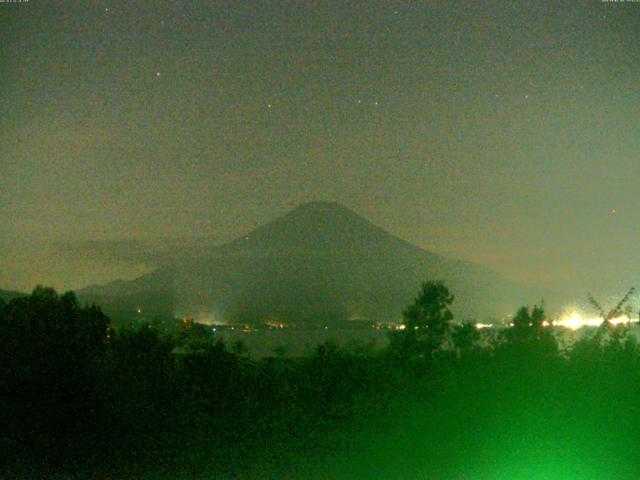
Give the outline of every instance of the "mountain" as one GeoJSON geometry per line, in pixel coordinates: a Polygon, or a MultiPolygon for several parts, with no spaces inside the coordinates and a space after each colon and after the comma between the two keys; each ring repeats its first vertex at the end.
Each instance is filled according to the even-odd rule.
{"type": "Polygon", "coordinates": [[[96,286],[77,292],[80,298],[99,302],[109,314],[118,305],[118,314],[141,310],[148,313],[183,316],[215,322],[240,322],[329,323],[360,319],[375,321],[398,321],[404,307],[412,301],[424,280],[444,280],[456,297],[454,308],[459,317],[499,318],[513,311],[527,299],[526,293],[487,268],[467,262],[449,259],[424,250],[393,235],[337,203],[311,202],[302,205],[285,215],[231,242],[217,246],[203,245],[196,248],[179,249],[154,272],[129,282],[120,281],[100,287],[96,286]]]}

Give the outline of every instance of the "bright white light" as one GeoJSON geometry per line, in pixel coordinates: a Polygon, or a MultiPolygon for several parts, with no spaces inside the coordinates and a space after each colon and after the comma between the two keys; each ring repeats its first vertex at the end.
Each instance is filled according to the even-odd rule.
{"type": "MultiPolygon", "coordinates": [[[[575,310],[570,310],[561,316],[559,320],[555,321],[553,325],[564,327],[572,330],[576,330],[583,327],[597,327],[601,325],[603,321],[601,317],[591,317],[585,316],[575,310]]],[[[632,322],[631,318],[626,315],[621,316],[610,320],[611,325],[616,325],[627,324],[632,322]]]]}
{"type": "Polygon", "coordinates": [[[493,326],[493,324],[476,323],[475,326],[477,329],[481,329],[492,328],[493,326]]]}

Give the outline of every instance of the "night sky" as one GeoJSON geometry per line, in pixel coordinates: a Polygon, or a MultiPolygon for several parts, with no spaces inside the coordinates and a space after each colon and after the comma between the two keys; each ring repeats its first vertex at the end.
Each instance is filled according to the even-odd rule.
{"type": "Polygon", "coordinates": [[[217,241],[234,238],[308,200],[335,200],[406,240],[435,252],[484,264],[517,282],[568,291],[584,296],[587,291],[619,293],[638,282],[640,269],[640,3],[604,3],[599,0],[395,2],[274,1],[60,2],[32,0],[27,3],[0,3],[0,288],[30,290],[37,282],[64,289],[135,275],[149,267],[142,264],[81,258],[69,247],[88,240],[104,241],[106,246],[205,236],[217,241]]]}

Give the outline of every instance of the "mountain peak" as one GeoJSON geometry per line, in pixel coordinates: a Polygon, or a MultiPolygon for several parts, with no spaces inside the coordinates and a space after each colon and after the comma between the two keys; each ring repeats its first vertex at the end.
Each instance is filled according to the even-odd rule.
{"type": "Polygon", "coordinates": [[[337,202],[323,201],[311,201],[299,205],[291,211],[262,227],[248,236],[268,237],[272,238],[277,237],[281,240],[300,240],[304,238],[309,241],[326,241],[328,237],[334,238],[345,237],[342,241],[346,241],[355,234],[359,234],[363,236],[379,235],[381,230],[377,227],[350,209],[337,202]]]}
{"type": "Polygon", "coordinates": [[[316,200],[305,202],[297,206],[294,210],[350,210],[338,202],[334,201],[316,200]]]}
{"type": "Polygon", "coordinates": [[[326,201],[315,200],[303,203],[301,203],[288,214],[302,213],[307,214],[332,215],[345,215],[362,218],[351,209],[336,201],[326,201]]]}
{"type": "Polygon", "coordinates": [[[335,201],[323,201],[315,200],[300,204],[286,215],[284,217],[295,216],[307,217],[315,219],[319,217],[323,217],[335,219],[338,218],[349,218],[352,220],[357,219],[363,220],[365,219],[347,207],[335,201]]]}

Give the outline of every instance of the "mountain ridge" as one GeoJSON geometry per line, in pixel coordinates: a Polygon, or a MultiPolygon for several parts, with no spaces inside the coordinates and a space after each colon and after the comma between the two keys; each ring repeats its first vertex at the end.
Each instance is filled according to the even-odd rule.
{"type": "Polygon", "coordinates": [[[0,299],[7,303],[11,300],[15,298],[18,298],[23,297],[28,295],[27,293],[19,292],[20,291],[6,290],[0,289],[0,299]]]}

